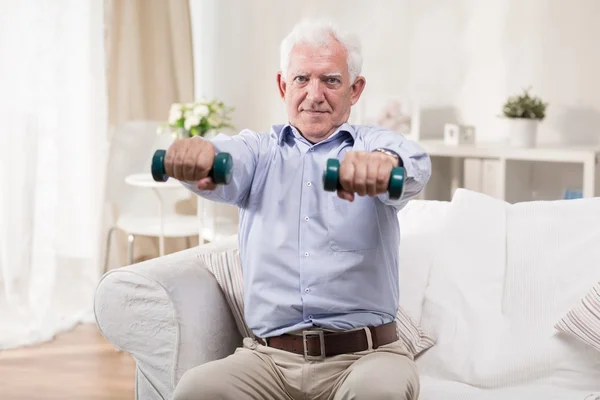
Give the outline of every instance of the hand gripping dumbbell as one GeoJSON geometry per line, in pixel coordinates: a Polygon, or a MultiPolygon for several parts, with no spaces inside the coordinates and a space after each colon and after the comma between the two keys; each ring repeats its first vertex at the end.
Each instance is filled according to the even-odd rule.
{"type": "MultiPolygon", "coordinates": [[[[323,184],[326,191],[334,192],[342,188],[339,178],[340,163],[338,159],[328,159],[323,175],[323,184]]],[[[405,179],[405,170],[401,167],[393,167],[388,184],[388,192],[390,199],[397,199],[401,196],[405,179]]]]}
{"type": "MultiPolygon", "coordinates": [[[[232,156],[228,153],[223,152],[215,155],[213,166],[209,172],[209,176],[215,184],[229,184],[231,177],[231,173],[233,166],[232,156]]],[[[151,172],[154,180],[158,182],[166,182],[169,178],[165,171],[164,162],[166,154],[166,150],[157,150],[152,157],[151,172]]]]}

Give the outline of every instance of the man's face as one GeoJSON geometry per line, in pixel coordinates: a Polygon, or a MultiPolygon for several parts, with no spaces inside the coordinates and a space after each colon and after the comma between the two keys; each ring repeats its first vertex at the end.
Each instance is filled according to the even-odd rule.
{"type": "Polygon", "coordinates": [[[343,46],[337,40],[331,40],[327,46],[314,47],[304,44],[298,44],[292,50],[286,76],[277,75],[280,94],[285,101],[289,122],[299,130],[305,138],[314,143],[324,140],[332,134],[337,128],[348,120],[351,108],[359,99],[365,84],[365,78],[359,77],[351,83],[347,63],[347,54],[343,46]]]}

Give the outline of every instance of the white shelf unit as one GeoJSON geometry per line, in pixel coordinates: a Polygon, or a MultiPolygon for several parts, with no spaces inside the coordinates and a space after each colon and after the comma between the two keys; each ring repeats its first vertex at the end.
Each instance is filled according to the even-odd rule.
{"type": "Polygon", "coordinates": [[[597,166],[600,147],[594,146],[541,146],[533,148],[514,148],[499,144],[468,144],[454,146],[445,144],[443,140],[420,140],[419,143],[432,158],[433,175],[422,197],[430,199],[449,199],[456,188],[463,187],[482,192],[510,202],[521,201],[528,198],[527,194],[531,194],[531,179],[533,167],[539,163],[572,164],[581,166],[579,180],[584,197],[596,197],[598,182],[597,166]]]}

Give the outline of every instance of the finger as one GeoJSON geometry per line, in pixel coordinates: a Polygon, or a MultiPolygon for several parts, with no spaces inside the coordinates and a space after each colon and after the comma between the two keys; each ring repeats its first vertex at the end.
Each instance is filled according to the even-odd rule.
{"type": "Polygon", "coordinates": [[[175,155],[177,152],[177,147],[176,143],[173,143],[167,150],[163,163],[166,175],[171,177],[173,176],[174,166],[175,155]]]}
{"type": "Polygon", "coordinates": [[[344,190],[338,190],[337,194],[340,199],[346,200],[351,202],[354,201],[354,194],[350,192],[348,192],[344,190]]]}
{"type": "Polygon", "coordinates": [[[197,180],[202,179],[207,177],[210,170],[210,167],[206,165],[206,153],[202,151],[201,151],[196,155],[195,164],[195,179],[197,180]]]}
{"type": "Polygon", "coordinates": [[[373,160],[367,164],[366,181],[366,191],[369,196],[373,196],[377,195],[377,185],[378,173],[380,166],[380,162],[373,160]]]}
{"type": "Polygon", "coordinates": [[[339,175],[339,180],[342,187],[346,191],[352,193],[354,192],[354,177],[355,171],[354,164],[349,160],[344,160],[340,166],[339,175]]]}
{"type": "Polygon", "coordinates": [[[195,173],[196,167],[196,156],[197,150],[192,146],[188,146],[184,157],[184,161],[182,169],[184,175],[184,179],[188,181],[194,181],[199,180],[195,173]]]}
{"type": "Polygon", "coordinates": [[[174,154],[173,169],[173,173],[172,177],[179,180],[184,180],[183,169],[186,154],[187,150],[186,146],[179,146],[178,151],[174,154]]]}
{"type": "Polygon", "coordinates": [[[216,186],[210,177],[207,177],[200,179],[197,184],[197,188],[200,190],[213,190],[217,187],[216,186]]]}
{"type": "Polygon", "coordinates": [[[364,196],[367,192],[367,163],[365,163],[363,158],[363,160],[357,162],[354,166],[355,171],[354,172],[354,183],[353,181],[354,191],[360,196],[364,196]]]}
{"type": "Polygon", "coordinates": [[[386,164],[381,164],[378,170],[377,179],[377,188],[376,190],[378,194],[383,193],[387,191],[392,168],[386,164]]]}

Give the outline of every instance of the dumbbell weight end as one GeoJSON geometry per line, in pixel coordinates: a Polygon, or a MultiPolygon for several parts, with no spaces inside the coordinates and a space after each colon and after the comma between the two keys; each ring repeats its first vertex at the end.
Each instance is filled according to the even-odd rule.
{"type": "Polygon", "coordinates": [[[166,182],[169,178],[165,171],[164,164],[164,159],[166,155],[166,150],[156,150],[153,156],[151,166],[151,171],[153,179],[157,182],[166,182]]]}
{"type": "MultiPolygon", "coordinates": [[[[342,189],[339,179],[339,174],[340,162],[336,159],[328,159],[323,175],[323,180],[324,190],[332,192],[342,189]]],[[[388,185],[388,192],[390,199],[397,200],[402,194],[405,177],[405,170],[401,167],[393,167],[388,185]]]]}
{"type": "MultiPolygon", "coordinates": [[[[233,167],[233,163],[231,155],[228,153],[223,152],[215,155],[213,164],[213,168],[209,171],[209,175],[215,184],[229,184],[233,167]]],[[[158,182],[164,182],[170,178],[166,173],[164,165],[164,161],[166,154],[166,150],[156,150],[153,156],[151,166],[151,172],[154,180],[158,182]]]]}

